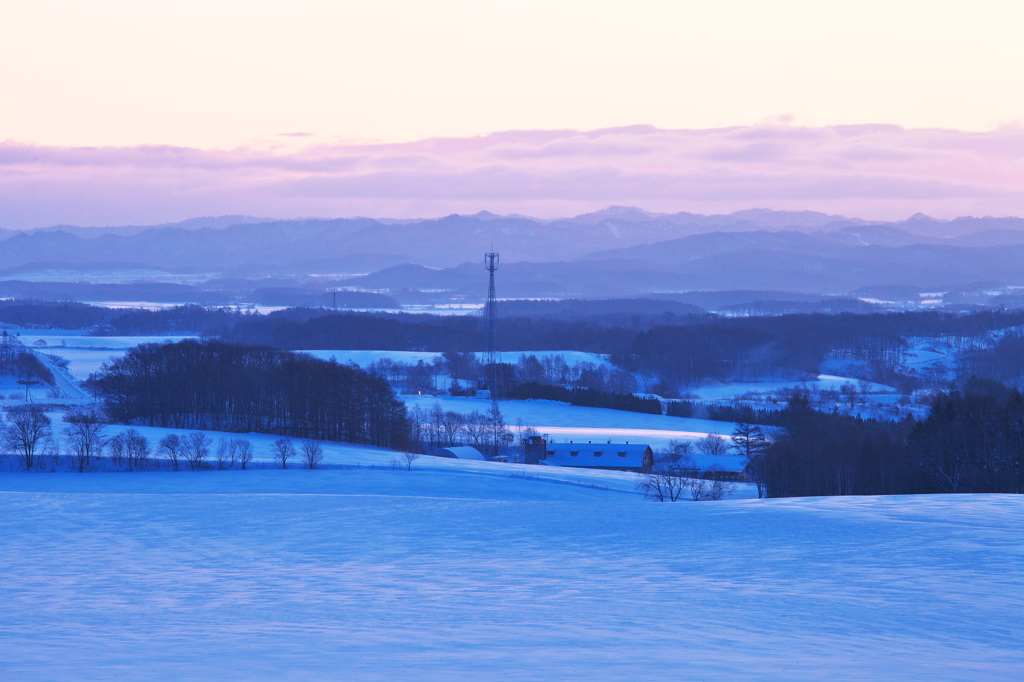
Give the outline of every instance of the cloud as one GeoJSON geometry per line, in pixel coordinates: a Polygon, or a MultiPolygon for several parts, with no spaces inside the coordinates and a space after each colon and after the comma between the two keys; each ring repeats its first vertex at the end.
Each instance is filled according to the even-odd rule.
{"type": "Polygon", "coordinates": [[[158,145],[130,147],[50,147],[8,142],[0,143],[0,227],[24,228],[63,223],[108,225],[153,223],[203,215],[243,213],[270,217],[327,216],[423,217],[484,210],[549,217],[586,212],[612,205],[634,205],[652,211],[730,212],[749,208],[808,209],[871,218],[903,218],[919,211],[943,218],[964,215],[1024,215],[1024,129],[1016,125],[982,133],[876,125],[809,127],[770,124],[705,130],[668,130],[639,126],[587,131],[564,130],[508,131],[468,138],[437,138],[404,143],[295,143],[214,150],[158,145]]]}

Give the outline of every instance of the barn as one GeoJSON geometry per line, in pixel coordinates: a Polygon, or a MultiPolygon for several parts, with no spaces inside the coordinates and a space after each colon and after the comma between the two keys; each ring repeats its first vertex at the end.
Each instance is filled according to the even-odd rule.
{"type": "Polygon", "coordinates": [[[649,445],[641,444],[603,442],[599,443],[588,442],[548,443],[542,438],[535,436],[524,440],[525,462],[550,466],[587,468],[641,472],[649,472],[654,464],[653,450],[649,445]]]}

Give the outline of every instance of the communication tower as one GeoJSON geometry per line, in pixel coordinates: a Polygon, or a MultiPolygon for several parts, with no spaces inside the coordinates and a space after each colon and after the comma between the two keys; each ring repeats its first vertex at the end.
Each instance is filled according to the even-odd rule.
{"type": "Polygon", "coordinates": [[[490,387],[492,398],[498,398],[499,384],[498,380],[499,374],[496,344],[496,311],[495,274],[499,264],[499,254],[494,252],[484,254],[485,267],[489,273],[489,282],[488,295],[485,312],[487,331],[487,339],[488,343],[486,359],[487,364],[491,370],[490,387]]]}

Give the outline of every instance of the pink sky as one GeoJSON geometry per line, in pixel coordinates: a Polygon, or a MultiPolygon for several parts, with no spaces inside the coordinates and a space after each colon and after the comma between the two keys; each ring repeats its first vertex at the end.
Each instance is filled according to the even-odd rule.
{"type": "Polygon", "coordinates": [[[484,211],[551,217],[627,203],[652,211],[720,212],[758,207],[820,210],[876,218],[901,218],[920,211],[938,216],[1024,214],[1020,196],[1024,94],[1020,74],[1024,3],[1007,1],[860,0],[855,4],[812,0],[718,0],[711,2],[568,0],[379,0],[361,3],[330,0],[183,0],[159,3],[134,0],[34,0],[5,6],[0,58],[0,227],[31,227],[62,223],[111,225],[171,221],[202,215],[418,217],[484,211]]]}
{"type": "Polygon", "coordinates": [[[877,125],[809,127],[786,125],[761,125],[702,130],[668,130],[637,126],[597,130],[511,131],[476,137],[428,139],[406,143],[318,144],[300,136],[282,137],[279,145],[218,150],[171,146],[81,147],[41,146],[11,142],[0,144],[0,228],[28,228],[63,223],[86,225],[150,224],[204,215],[241,214],[270,217],[422,217],[485,211],[547,217],[573,215],[613,205],[633,205],[650,211],[720,213],[750,208],[803,209],[878,219],[902,219],[918,211],[945,218],[967,215],[1024,215],[1024,129],[1015,125],[983,133],[877,125]]]}

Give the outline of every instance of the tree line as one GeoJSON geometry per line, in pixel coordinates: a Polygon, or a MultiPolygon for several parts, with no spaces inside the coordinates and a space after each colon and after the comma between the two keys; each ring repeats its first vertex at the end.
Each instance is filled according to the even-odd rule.
{"type": "Polygon", "coordinates": [[[85,383],[99,398],[111,421],[183,429],[273,433],[296,437],[367,444],[400,449],[409,442],[409,424],[404,407],[385,380],[354,367],[321,360],[306,355],[216,341],[185,340],[174,344],[143,344],[107,364],[85,383]]]}
{"type": "Polygon", "coordinates": [[[972,349],[965,352],[961,361],[964,372],[977,376],[1024,388],[1024,337],[1019,333],[1003,335],[991,348],[972,349]]]}
{"type": "Polygon", "coordinates": [[[565,402],[575,406],[596,407],[660,415],[662,411],[660,401],[654,398],[641,397],[630,394],[611,393],[595,389],[575,388],[526,382],[512,385],[506,389],[506,397],[513,399],[539,399],[565,402]]]}
{"type": "Polygon", "coordinates": [[[795,397],[779,416],[785,428],[753,463],[752,474],[770,497],[848,495],[987,492],[992,493],[1024,493],[1024,398],[1019,391],[994,381],[975,378],[967,381],[961,389],[936,396],[926,418],[920,421],[886,422],[813,411],[805,398],[795,397]]]}
{"type": "MultiPolygon", "coordinates": [[[[891,384],[908,391],[920,386],[920,380],[897,371],[908,349],[907,337],[941,336],[961,340],[965,349],[988,332],[1024,324],[1024,311],[985,311],[962,314],[931,311],[860,314],[792,314],[769,317],[727,317],[705,314],[605,316],[576,305],[578,314],[566,320],[551,314],[499,316],[498,350],[576,350],[609,355],[614,364],[626,373],[660,379],[653,391],[674,397],[677,387],[711,379],[732,380],[755,378],[800,379],[816,374],[822,361],[831,357],[857,360],[864,369],[859,378],[891,384]]],[[[337,312],[322,308],[292,308],[261,316],[236,310],[184,306],[158,311],[113,311],[83,304],[0,302],[0,320],[18,324],[48,324],[54,326],[90,326],[99,334],[193,333],[213,336],[232,343],[257,344],[280,349],[385,350],[468,352],[486,349],[487,335],[482,319],[476,316],[433,316],[363,312],[337,312]]],[[[1017,381],[1022,374],[1008,375],[1024,365],[1024,343],[1005,338],[992,357],[967,355],[967,371],[1017,381]]]]}
{"type": "Polygon", "coordinates": [[[490,459],[498,458],[507,455],[516,438],[512,430],[507,427],[497,401],[492,401],[486,413],[474,411],[467,414],[444,410],[438,402],[429,409],[413,408],[410,414],[412,425],[412,451],[430,453],[440,448],[456,446],[471,446],[490,459]]]}

